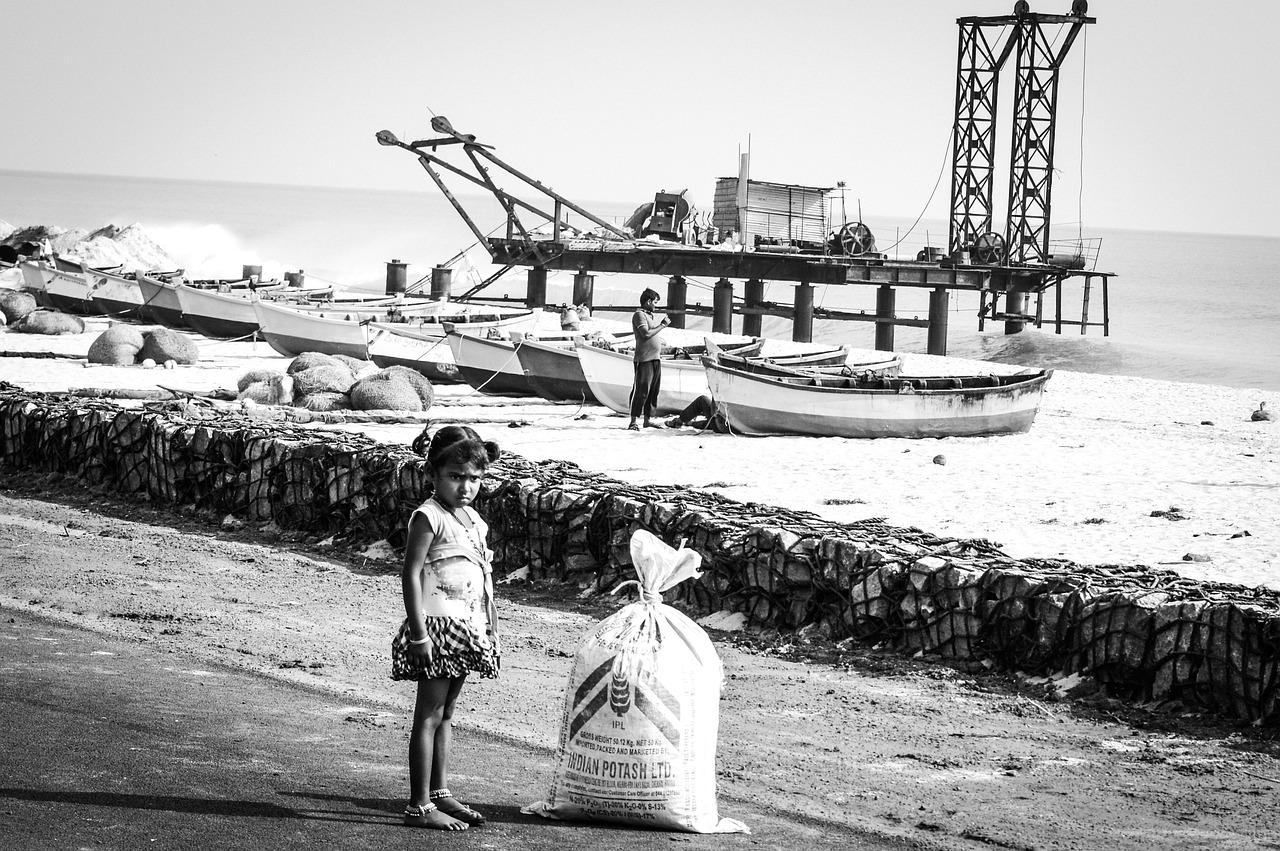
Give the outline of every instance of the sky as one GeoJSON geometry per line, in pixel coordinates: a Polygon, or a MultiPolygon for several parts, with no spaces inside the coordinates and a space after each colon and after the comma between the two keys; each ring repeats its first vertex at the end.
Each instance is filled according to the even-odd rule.
{"type": "MultiPolygon", "coordinates": [[[[619,3],[350,0],[201,0],[46,0],[21,6],[19,35],[5,40],[3,86],[9,106],[0,137],[0,169],[436,192],[408,152],[376,145],[374,132],[386,128],[406,140],[431,137],[431,115],[446,115],[456,128],[496,147],[497,156],[573,200],[646,201],[658,190],[687,191],[699,209],[710,210],[716,178],[737,175],[739,153],[750,149],[752,179],[817,186],[846,182],[846,204],[877,216],[947,218],[958,16],[1010,14],[1014,0],[823,0],[619,3]]],[[[1280,1],[1093,0],[1087,13],[1097,19],[1076,42],[1061,71],[1053,221],[1099,227],[1280,236],[1277,87],[1280,82],[1280,1]]],[[[1070,0],[1031,3],[1034,12],[1064,13],[1070,0]]],[[[1002,114],[1012,112],[1013,80],[1002,79],[1002,114]]],[[[1003,206],[1005,180],[996,179],[997,209],[1003,206]]]]}

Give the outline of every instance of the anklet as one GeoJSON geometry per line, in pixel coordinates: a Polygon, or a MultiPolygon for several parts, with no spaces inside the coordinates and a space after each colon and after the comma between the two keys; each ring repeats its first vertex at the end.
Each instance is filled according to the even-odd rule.
{"type": "Polygon", "coordinates": [[[452,798],[453,796],[448,788],[440,788],[442,789],[432,790],[429,794],[429,799],[433,801],[445,798],[452,798]]]}
{"type": "Polygon", "coordinates": [[[423,816],[438,809],[433,803],[428,803],[419,807],[407,806],[405,810],[404,814],[408,816],[423,816]]]}

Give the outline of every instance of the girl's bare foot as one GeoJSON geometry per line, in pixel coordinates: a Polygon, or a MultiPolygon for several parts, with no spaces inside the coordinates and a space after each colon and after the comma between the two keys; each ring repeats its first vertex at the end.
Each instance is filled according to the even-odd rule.
{"type": "Polygon", "coordinates": [[[434,802],[440,811],[450,816],[474,826],[483,825],[486,821],[485,816],[451,796],[435,798],[434,802]]]}
{"type": "Polygon", "coordinates": [[[404,825],[412,827],[418,827],[442,830],[466,830],[470,826],[465,822],[461,821],[439,810],[435,805],[429,805],[418,807],[408,806],[404,813],[404,825]]]}

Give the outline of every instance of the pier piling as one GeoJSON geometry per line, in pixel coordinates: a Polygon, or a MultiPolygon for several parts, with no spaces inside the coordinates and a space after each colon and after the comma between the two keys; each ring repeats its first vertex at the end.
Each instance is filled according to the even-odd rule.
{"type": "Polygon", "coordinates": [[[402,294],[407,290],[407,264],[394,258],[386,264],[386,281],[385,294],[390,295],[402,294]]]}
{"type": "Polygon", "coordinates": [[[891,286],[882,285],[877,289],[876,304],[876,316],[878,320],[889,320],[887,321],[877,321],[875,335],[875,349],[885,351],[894,351],[895,326],[891,320],[895,319],[896,292],[891,286]]]}
{"type": "MultiPolygon", "coordinates": [[[[1005,311],[1007,315],[1020,317],[1026,314],[1026,292],[1011,290],[1006,294],[1005,311]]],[[[1025,321],[1020,318],[1006,318],[1004,326],[1004,334],[1014,334],[1019,333],[1025,328],[1025,321]]]]}
{"type": "Polygon", "coordinates": [[[950,293],[946,288],[938,287],[931,291],[929,305],[929,319],[927,341],[927,354],[945,356],[947,352],[947,340],[950,293]]]}
{"type": "Polygon", "coordinates": [[[732,333],[732,311],[733,285],[731,281],[726,278],[720,278],[715,285],[713,308],[713,332],[728,334],[732,333]]]}
{"type": "Polygon", "coordinates": [[[526,306],[537,310],[546,306],[547,268],[542,267],[530,267],[528,271],[527,286],[526,306]]]}
{"type": "MultiPolygon", "coordinates": [[[[758,309],[762,307],[764,292],[764,282],[756,277],[746,281],[744,305],[747,309],[758,309]]],[[[762,336],[762,314],[744,311],[742,327],[744,336],[762,336]]]]}
{"type": "Polygon", "coordinates": [[[677,275],[669,278],[667,289],[667,311],[672,328],[686,328],[687,286],[686,280],[683,276],[677,275]]]}
{"type": "Polygon", "coordinates": [[[594,276],[580,270],[573,278],[573,287],[572,304],[576,306],[580,305],[593,306],[593,298],[594,276]]]}
{"type": "Polygon", "coordinates": [[[438,265],[432,268],[430,298],[438,300],[447,300],[450,295],[452,279],[452,268],[438,265]]]}
{"type": "Polygon", "coordinates": [[[811,342],[813,331],[813,286],[806,282],[801,282],[795,286],[795,306],[793,322],[793,341],[800,342],[811,342]]]}

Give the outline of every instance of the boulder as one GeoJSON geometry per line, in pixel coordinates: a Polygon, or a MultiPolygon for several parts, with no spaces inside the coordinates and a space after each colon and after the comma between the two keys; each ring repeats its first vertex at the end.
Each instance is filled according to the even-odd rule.
{"type": "Polygon", "coordinates": [[[37,309],[37,303],[34,297],[28,293],[9,290],[0,290],[0,310],[11,323],[18,322],[37,309]]]}
{"type": "Polygon", "coordinates": [[[419,411],[423,410],[422,400],[414,386],[402,377],[383,371],[359,380],[354,384],[349,393],[351,405],[355,410],[386,410],[419,411]]]}
{"type": "Polygon", "coordinates": [[[138,354],[139,358],[151,358],[157,363],[165,363],[171,360],[181,364],[196,364],[199,360],[199,348],[191,338],[175,330],[163,327],[158,327],[146,334],[143,346],[138,354]]]}
{"type": "Polygon", "coordinates": [[[144,337],[138,329],[130,325],[116,324],[111,326],[97,337],[90,346],[87,353],[88,363],[120,365],[132,365],[138,360],[137,356],[144,343],[144,337]]]}
{"type": "Polygon", "coordinates": [[[54,335],[83,333],[85,329],[84,320],[79,317],[51,310],[37,309],[18,322],[13,325],[12,330],[23,333],[54,335]]]}

